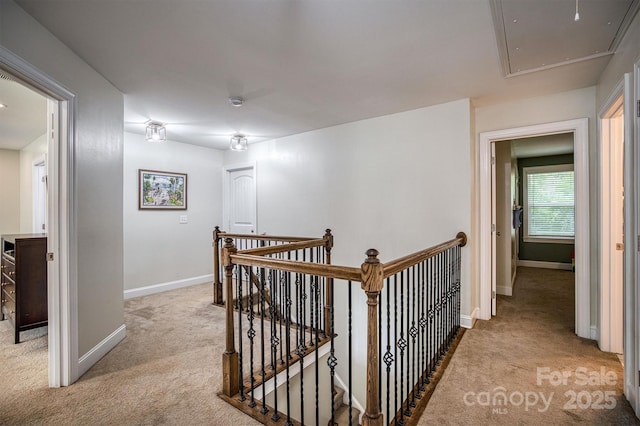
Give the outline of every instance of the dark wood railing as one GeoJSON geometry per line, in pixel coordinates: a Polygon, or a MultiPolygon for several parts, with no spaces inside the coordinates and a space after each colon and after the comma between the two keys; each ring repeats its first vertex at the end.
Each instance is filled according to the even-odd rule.
{"type": "MultiPolygon", "coordinates": [[[[222,281],[224,274],[223,264],[221,259],[222,247],[226,238],[232,238],[236,248],[241,251],[257,248],[271,247],[275,248],[281,245],[297,242],[306,242],[316,240],[319,238],[307,237],[296,237],[248,234],[231,233],[220,230],[219,226],[215,226],[213,233],[213,304],[217,305],[224,306],[225,300],[222,281]]],[[[327,255],[330,264],[330,252],[333,241],[328,229],[324,237],[327,255]]],[[[277,252],[277,248],[273,253],[277,252]]]]}
{"type": "MultiPolygon", "coordinates": [[[[223,390],[219,396],[264,424],[321,424],[328,418],[330,424],[338,424],[338,401],[334,399],[338,366],[343,366],[344,400],[349,426],[357,420],[352,376],[366,377],[365,407],[361,416],[363,425],[383,425],[385,416],[388,424],[400,425],[415,424],[434,387],[433,377],[460,337],[460,287],[461,249],[466,243],[465,233],[459,233],[455,239],[384,264],[379,261],[377,249],[368,250],[366,259],[360,268],[331,265],[333,238],[328,230],[322,239],[304,239],[271,246],[236,248],[232,235],[227,234],[220,253],[227,296],[226,301],[226,350],[223,356],[223,390]],[[354,322],[353,289],[358,282],[366,298],[366,327],[362,320],[354,322]],[[353,363],[353,337],[366,334],[366,365],[353,363]],[[321,389],[320,383],[322,374],[328,374],[331,389],[321,389]],[[346,306],[346,311],[335,309],[335,294],[341,295],[340,306],[346,306]],[[338,316],[344,319],[339,336],[335,321],[338,316]],[[305,409],[305,397],[312,400],[312,411],[305,409]],[[292,395],[294,376],[299,393],[292,395]],[[326,358],[326,371],[320,364],[320,357],[326,358]],[[321,396],[329,396],[330,404],[323,403],[321,396]],[[304,368],[312,365],[311,379],[304,368]]],[[[356,303],[363,300],[356,294],[356,303]]]]}

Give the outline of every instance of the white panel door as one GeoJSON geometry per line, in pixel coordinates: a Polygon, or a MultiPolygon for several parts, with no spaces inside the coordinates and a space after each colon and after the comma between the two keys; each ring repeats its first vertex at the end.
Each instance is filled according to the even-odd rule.
{"type": "Polygon", "coordinates": [[[227,200],[226,204],[227,216],[227,226],[228,232],[233,233],[249,234],[255,233],[257,229],[256,222],[256,191],[255,170],[255,166],[248,166],[237,168],[226,168],[227,194],[227,200]]]}

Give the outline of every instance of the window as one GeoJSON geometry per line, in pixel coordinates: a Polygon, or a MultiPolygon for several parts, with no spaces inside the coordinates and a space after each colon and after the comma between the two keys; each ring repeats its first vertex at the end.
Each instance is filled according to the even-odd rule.
{"type": "Polygon", "coordinates": [[[524,183],[523,187],[524,193],[524,241],[539,242],[573,243],[575,234],[575,212],[574,173],[572,164],[532,167],[523,167],[524,183]]]}

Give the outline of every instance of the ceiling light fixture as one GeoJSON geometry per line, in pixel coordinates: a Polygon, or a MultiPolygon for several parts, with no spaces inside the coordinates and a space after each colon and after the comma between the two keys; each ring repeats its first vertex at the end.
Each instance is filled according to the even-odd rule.
{"type": "Polygon", "coordinates": [[[578,7],[578,1],[580,0],[576,0],[575,5],[575,12],[574,21],[576,21],[576,22],[580,20],[580,17],[578,7]]]}
{"type": "Polygon", "coordinates": [[[164,123],[163,123],[150,120],[145,123],[147,125],[145,133],[145,140],[151,142],[163,142],[167,140],[166,135],[166,128],[164,123]]]}
{"type": "Polygon", "coordinates": [[[229,97],[229,102],[232,106],[236,107],[240,107],[243,105],[244,99],[240,96],[231,96],[233,97],[229,97]]]}
{"type": "Polygon", "coordinates": [[[230,142],[230,149],[236,151],[246,151],[248,148],[248,142],[247,137],[241,134],[237,134],[233,136],[232,135],[230,142]]]}
{"type": "Polygon", "coordinates": [[[0,108],[6,108],[9,107],[5,104],[0,103],[0,108]]]}

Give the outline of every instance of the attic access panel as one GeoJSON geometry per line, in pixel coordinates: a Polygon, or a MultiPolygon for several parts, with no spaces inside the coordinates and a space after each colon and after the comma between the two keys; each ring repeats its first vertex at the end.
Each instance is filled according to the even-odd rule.
{"type": "Polygon", "coordinates": [[[584,61],[612,54],[629,26],[640,5],[640,0],[578,0],[580,20],[574,21],[576,4],[575,0],[492,0],[491,4],[499,51],[505,76],[536,71],[555,67],[575,62],[584,61]]]}

